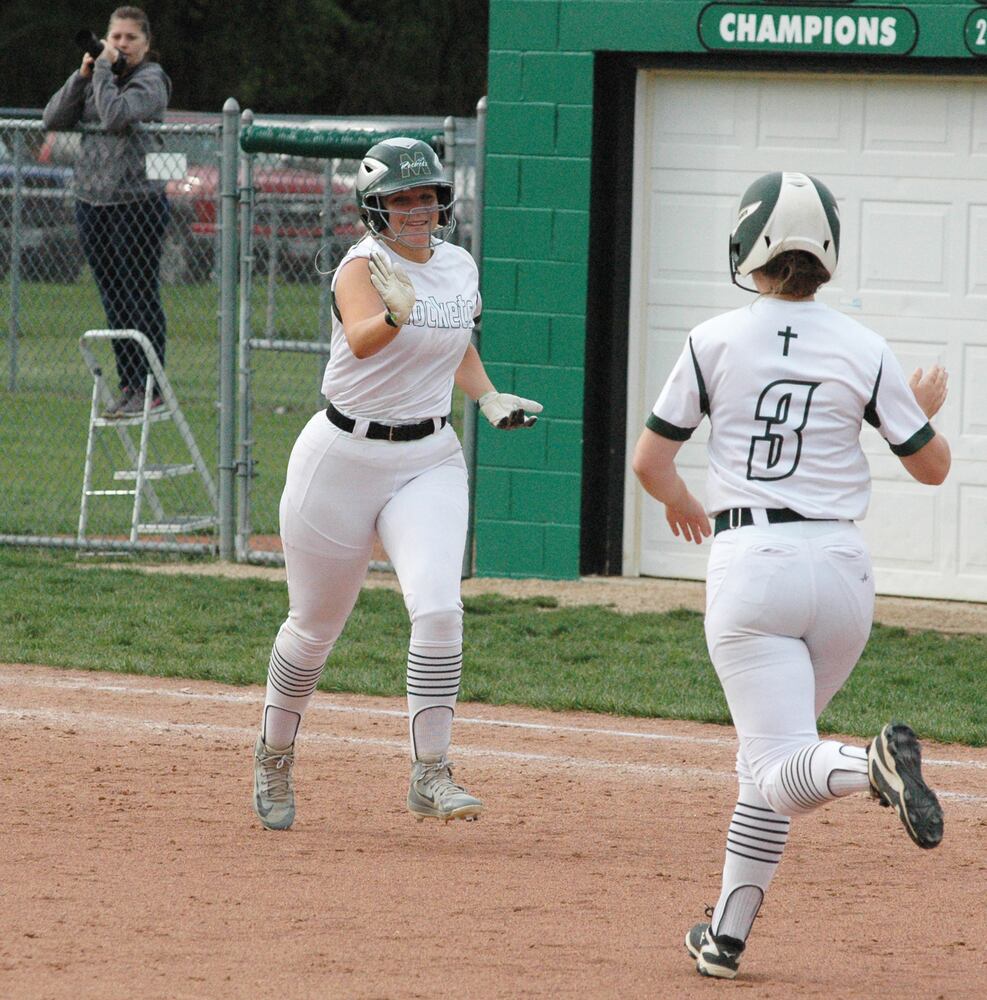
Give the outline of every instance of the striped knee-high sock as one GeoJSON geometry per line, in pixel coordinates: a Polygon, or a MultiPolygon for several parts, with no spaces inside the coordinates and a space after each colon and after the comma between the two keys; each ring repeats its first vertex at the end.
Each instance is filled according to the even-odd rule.
{"type": "Polygon", "coordinates": [[[409,648],[407,666],[407,693],[412,760],[436,760],[446,757],[451,741],[452,723],[461,680],[463,656],[461,640],[453,642],[424,642],[412,639],[409,648]]]}
{"type": "Polygon", "coordinates": [[[869,789],[866,750],[832,741],[818,741],[800,748],[782,762],[774,778],[772,801],[789,816],[808,812],[833,799],[869,789]]]}
{"type": "Polygon", "coordinates": [[[282,648],[288,644],[279,636],[272,648],[269,664],[262,732],[262,737],[267,746],[282,750],[293,744],[304,712],[315,691],[325,663],[325,656],[320,653],[316,656],[316,662],[305,664],[302,657],[289,658],[282,648]]]}
{"type": "Polygon", "coordinates": [[[742,942],[746,940],[765,894],[780,861],[789,833],[790,819],[771,810],[752,787],[742,787],[728,831],[721,895],[715,908],[711,925],[714,935],[730,937],[742,942]]]}

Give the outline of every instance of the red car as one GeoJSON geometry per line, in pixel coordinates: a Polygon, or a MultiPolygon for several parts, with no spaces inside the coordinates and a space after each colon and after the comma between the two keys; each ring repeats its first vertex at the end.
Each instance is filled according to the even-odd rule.
{"type": "MultiPolygon", "coordinates": [[[[288,281],[316,280],[315,256],[322,249],[318,265],[323,271],[335,265],[345,249],[364,232],[352,190],[352,176],[337,172],[332,179],[331,197],[326,198],[325,183],[328,161],[278,156],[256,157],[253,175],[254,196],[253,257],[256,271],[268,272],[272,258],[276,258],[276,273],[288,281]]],[[[161,272],[165,285],[212,279],[219,245],[219,136],[211,132],[165,133],[160,168],[173,213],[166,237],[161,272]]],[[[71,167],[78,155],[80,135],[74,132],[49,132],[38,154],[38,163],[71,167]]],[[[167,124],[215,124],[218,116],[188,112],[167,112],[167,124]]]]}
{"type": "MultiPolygon", "coordinates": [[[[315,255],[326,246],[318,265],[323,271],[336,264],[342,251],[361,236],[363,230],[350,181],[334,175],[329,196],[326,191],[326,171],[318,169],[322,161],[310,161],[315,170],[291,165],[255,166],[252,177],[254,193],[253,253],[255,269],[266,274],[274,261],[276,272],[287,280],[316,280],[315,255]]],[[[189,166],[184,177],[168,182],[166,187],[173,213],[171,236],[162,267],[165,281],[205,280],[212,274],[219,238],[219,171],[217,166],[189,166]]]]}

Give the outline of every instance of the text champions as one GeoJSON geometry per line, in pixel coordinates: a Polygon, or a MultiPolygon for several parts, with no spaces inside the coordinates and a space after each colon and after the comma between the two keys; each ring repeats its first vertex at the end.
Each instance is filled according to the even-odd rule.
{"type": "Polygon", "coordinates": [[[898,39],[896,16],[852,14],[832,15],[802,14],[782,14],[732,11],[721,14],[718,27],[720,39],[727,44],[754,44],[859,47],[893,47],[898,39]]]}

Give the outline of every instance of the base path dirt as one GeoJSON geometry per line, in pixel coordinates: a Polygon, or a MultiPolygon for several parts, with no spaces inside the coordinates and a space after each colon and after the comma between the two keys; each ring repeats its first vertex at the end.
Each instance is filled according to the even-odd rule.
{"type": "Polygon", "coordinates": [[[226,1000],[264,997],[306,1000],[404,1000],[408,998],[689,1000],[729,992],[760,1000],[873,1000],[970,1000],[986,997],[987,751],[931,744],[925,747],[927,777],[942,792],[947,831],[942,847],[925,853],[912,845],[892,813],[859,794],[795,820],[786,854],[733,985],[700,979],[682,946],[685,932],[715,900],[726,829],[735,799],[733,730],[695,724],[461,704],[455,731],[456,776],[486,801],[487,811],[479,823],[418,823],[405,810],[408,769],[403,701],[317,693],[298,744],[298,820],[288,833],[264,832],[250,809],[252,752],[264,689],[0,664],[0,709],[4,738],[2,849],[0,853],[0,997],[21,1000],[226,1000]]]}

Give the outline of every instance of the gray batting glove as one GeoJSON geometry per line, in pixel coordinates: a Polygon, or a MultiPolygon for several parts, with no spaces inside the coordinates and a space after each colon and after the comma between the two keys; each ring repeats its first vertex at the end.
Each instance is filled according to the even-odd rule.
{"type": "Polygon", "coordinates": [[[394,326],[401,327],[407,322],[414,307],[416,299],[415,290],[407,273],[400,263],[391,260],[388,255],[375,249],[370,255],[369,264],[371,282],[380,295],[394,326]]]}
{"type": "Polygon", "coordinates": [[[542,404],[511,394],[493,390],[481,396],[477,401],[482,413],[494,428],[508,430],[533,426],[537,420],[536,415],[527,416],[525,410],[535,414],[540,413],[543,409],[542,404]]]}

